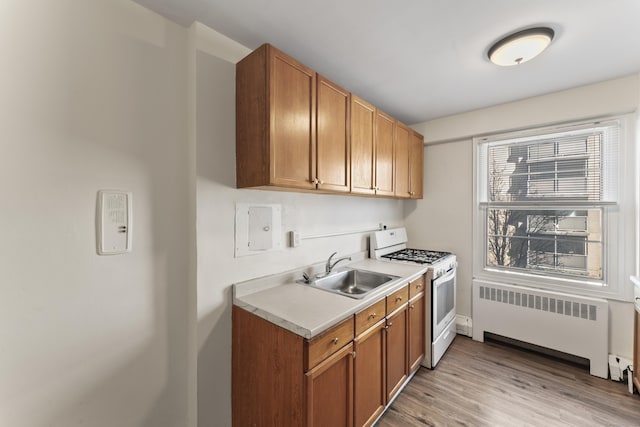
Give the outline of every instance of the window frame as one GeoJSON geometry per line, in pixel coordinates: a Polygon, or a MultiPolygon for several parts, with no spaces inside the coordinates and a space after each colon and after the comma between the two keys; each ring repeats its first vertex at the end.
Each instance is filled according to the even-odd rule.
{"type": "MultiPolygon", "coordinates": [[[[575,122],[475,137],[473,139],[473,279],[507,283],[581,295],[628,301],[632,299],[633,290],[629,283],[629,276],[635,274],[636,244],[624,231],[635,227],[635,197],[637,177],[635,171],[636,150],[635,145],[635,131],[636,119],[635,115],[630,114],[622,116],[608,117],[580,122],[575,122]],[[540,272],[524,272],[492,267],[487,264],[488,228],[487,219],[489,204],[480,201],[487,200],[488,195],[486,185],[488,178],[480,179],[479,174],[481,169],[479,163],[481,158],[480,149],[491,142],[521,138],[537,138],[556,133],[600,127],[604,124],[617,122],[619,135],[616,176],[617,182],[617,202],[601,202],[597,207],[591,202],[569,201],[565,203],[554,201],[548,205],[540,201],[534,206],[560,210],[583,210],[601,208],[602,235],[602,279],[593,279],[544,274],[540,272]]],[[[509,209],[509,204],[496,203],[490,206],[509,209]]],[[[520,206],[528,206],[526,202],[522,203],[516,202],[520,206]]],[[[633,237],[637,236],[634,230],[633,237]]]]}

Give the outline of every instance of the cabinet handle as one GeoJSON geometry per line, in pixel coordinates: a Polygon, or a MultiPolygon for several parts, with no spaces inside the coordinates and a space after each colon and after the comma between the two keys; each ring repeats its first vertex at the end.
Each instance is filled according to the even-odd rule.
{"type": "Polygon", "coordinates": [[[356,356],[356,352],[354,350],[351,354],[353,359],[354,357],[354,360],[356,356]]]}
{"type": "Polygon", "coordinates": [[[412,310],[416,307],[415,306],[413,303],[410,307],[411,311],[412,310]]]}
{"type": "Polygon", "coordinates": [[[311,181],[312,183],[317,185],[319,182],[317,178],[315,178],[311,181]]]}
{"type": "Polygon", "coordinates": [[[374,311],[374,313],[372,313],[368,316],[373,319],[374,319],[378,316],[377,315],[374,311]]]}
{"type": "Polygon", "coordinates": [[[402,301],[402,297],[400,296],[399,295],[396,299],[396,301],[402,301]]]}
{"type": "Polygon", "coordinates": [[[339,341],[339,338],[335,337],[337,338],[334,338],[332,342],[333,342],[334,345],[337,345],[339,341]]]}
{"type": "Polygon", "coordinates": [[[318,184],[322,185],[323,183],[324,185],[324,181],[320,180],[318,180],[318,184]]]}
{"type": "Polygon", "coordinates": [[[422,288],[422,284],[417,284],[416,287],[416,289],[421,289],[422,288]]]}
{"type": "Polygon", "coordinates": [[[391,327],[392,325],[393,327],[393,323],[392,322],[388,322],[387,326],[386,327],[387,329],[391,327]]]}

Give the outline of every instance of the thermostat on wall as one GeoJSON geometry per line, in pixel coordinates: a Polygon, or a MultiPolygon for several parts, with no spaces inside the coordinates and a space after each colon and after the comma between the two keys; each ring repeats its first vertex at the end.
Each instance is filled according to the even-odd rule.
{"type": "Polygon", "coordinates": [[[120,254],[131,252],[132,248],[132,193],[128,192],[108,190],[98,191],[96,232],[97,236],[97,253],[100,255],[111,255],[120,254]]]}

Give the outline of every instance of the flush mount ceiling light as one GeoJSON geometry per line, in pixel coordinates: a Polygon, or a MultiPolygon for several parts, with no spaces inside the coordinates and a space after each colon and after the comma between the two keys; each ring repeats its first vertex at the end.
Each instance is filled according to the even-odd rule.
{"type": "Polygon", "coordinates": [[[545,50],[551,42],[554,36],[554,32],[551,28],[545,27],[538,27],[517,32],[507,36],[497,42],[489,49],[488,54],[489,59],[494,63],[501,66],[507,66],[518,65],[528,61],[535,57],[545,50]]]}

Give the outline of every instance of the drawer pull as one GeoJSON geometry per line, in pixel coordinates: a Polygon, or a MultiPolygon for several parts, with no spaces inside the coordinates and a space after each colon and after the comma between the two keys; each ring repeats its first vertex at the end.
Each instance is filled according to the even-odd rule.
{"type": "Polygon", "coordinates": [[[391,327],[392,325],[393,327],[393,323],[392,322],[388,322],[387,326],[386,327],[387,329],[391,327]]]}
{"type": "Polygon", "coordinates": [[[356,356],[356,352],[354,351],[350,354],[352,354],[352,358],[354,358],[354,360],[356,356]]]}
{"type": "Polygon", "coordinates": [[[374,319],[378,316],[377,315],[374,311],[374,313],[371,313],[369,316],[369,318],[374,319]]]}
{"type": "Polygon", "coordinates": [[[422,288],[422,284],[417,284],[416,287],[416,289],[421,289],[422,288]]]}
{"type": "Polygon", "coordinates": [[[402,301],[402,297],[401,296],[397,296],[399,297],[396,297],[396,301],[402,301]]]}
{"type": "Polygon", "coordinates": [[[415,306],[413,303],[410,307],[411,311],[412,310],[416,307],[415,306]]]}
{"type": "Polygon", "coordinates": [[[337,337],[332,340],[332,341],[334,345],[337,345],[339,341],[339,338],[337,337]]]}

